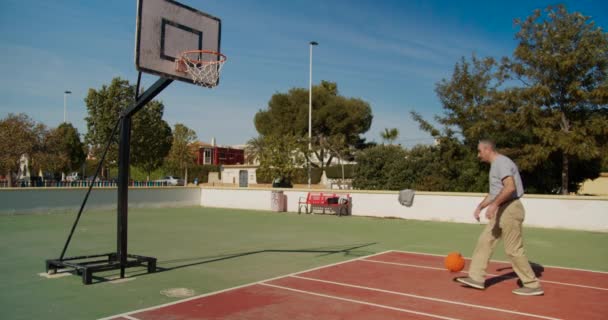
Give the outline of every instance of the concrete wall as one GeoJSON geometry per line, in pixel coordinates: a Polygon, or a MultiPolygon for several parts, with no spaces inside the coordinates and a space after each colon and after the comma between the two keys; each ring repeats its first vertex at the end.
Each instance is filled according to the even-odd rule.
{"type": "MultiPolygon", "coordinates": [[[[413,205],[409,207],[402,206],[397,202],[398,192],[379,192],[349,191],[352,197],[352,214],[358,216],[395,217],[407,219],[472,223],[477,223],[472,216],[474,209],[483,198],[485,194],[417,192],[413,205]]],[[[608,232],[608,197],[554,196],[527,195],[522,200],[527,212],[525,225],[549,228],[560,228],[608,232]]],[[[271,189],[265,189],[208,188],[201,188],[201,206],[245,209],[270,210],[271,206],[271,189]]],[[[286,197],[287,203],[287,211],[298,212],[298,198],[307,196],[307,190],[289,189],[282,189],[286,197]]],[[[321,192],[333,193],[337,190],[326,190],[321,192]]]]}
{"type": "MultiPolygon", "coordinates": [[[[17,188],[15,189],[0,189],[0,214],[47,213],[78,210],[86,192],[87,188],[17,188]]],[[[200,188],[180,187],[165,187],[163,188],[130,188],[129,193],[129,207],[172,207],[195,206],[200,205],[200,188]]],[[[117,188],[99,188],[93,190],[88,200],[86,209],[115,209],[117,205],[117,188]]]]}
{"type": "MultiPolygon", "coordinates": [[[[305,198],[308,191],[301,189],[263,189],[207,187],[168,187],[164,188],[131,188],[129,192],[129,203],[131,207],[171,207],[200,206],[261,210],[271,210],[271,192],[279,190],[284,192],[288,211],[297,213],[299,197],[305,198]]],[[[352,214],[360,216],[393,217],[408,219],[476,223],[472,217],[473,209],[483,198],[484,194],[417,192],[412,207],[401,206],[397,200],[397,192],[348,191],[352,197],[352,214]]],[[[608,197],[556,196],[528,195],[522,199],[527,212],[525,224],[531,226],[585,230],[608,232],[608,197]]],[[[0,214],[47,213],[77,210],[87,189],[49,188],[20,188],[18,189],[0,189],[0,214]]],[[[116,188],[94,189],[87,205],[87,209],[116,209],[116,188]]],[[[318,190],[322,192],[333,193],[337,190],[318,190]]]]}

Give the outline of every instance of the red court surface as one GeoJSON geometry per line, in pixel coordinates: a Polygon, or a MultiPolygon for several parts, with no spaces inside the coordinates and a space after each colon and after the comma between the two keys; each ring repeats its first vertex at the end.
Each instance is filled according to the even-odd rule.
{"type": "Polygon", "coordinates": [[[187,299],[168,304],[130,312],[107,318],[112,320],[221,319],[286,319],[290,320],[311,319],[552,319],[608,319],[608,273],[595,271],[542,266],[534,267],[545,291],[545,296],[523,297],[512,294],[511,290],[517,288],[517,279],[512,272],[509,263],[492,261],[488,269],[487,288],[483,291],[464,287],[452,279],[467,273],[450,273],[443,268],[443,256],[397,251],[389,251],[344,262],[187,299]]]}

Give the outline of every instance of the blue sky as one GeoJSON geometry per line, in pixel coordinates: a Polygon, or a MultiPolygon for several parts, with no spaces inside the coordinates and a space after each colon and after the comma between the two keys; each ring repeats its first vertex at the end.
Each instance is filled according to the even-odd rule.
{"type": "MultiPolygon", "coordinates": [[[[265,108],[272,94],[308,85],[308,41],[319,41],[313,56],[313,83],[323,80],[336,81],[343,95],[360,98],[371,103],[374,116],[372,127],[365,137],[380,142],[379,131],[396,126],[401,132],[399,142],[406,146],[433,141],[410,119],[409,112],[414,110],[429,118],[443,111],[434,91],[435,83],[450,76],[454,65],[461,56],[509,56],[515,47],[513,18],[525,18],[535,9],[554,3],[549,1],[510,1],[490,2],[468,1],[309,1],[181,0],[186,4],[222,19],[222,51],[229,59],[223,70],[221,85],[211,90],[175,81],[156,98],[165,103],[165,118],[170,124],[183,123],[196,131],[200,140],[208,141],[215,136],[219,144],[240,144],[257,135],[252,120],[257,111],[265,108]]],[[[0,0],[0,119],[11,113],[24,113],[52,127],[63,121],[63,92],[68,89],[74,93],[68,98],[68,118],[82,133],[86,132],[84,99],[89,88],[99,88],[117,76],[136,82],[137,74],[133,61],[136,0],[71,1],[0,0]]],[[[608,5],[601,1],[566,1],[569,10],[589,15],[604,29],[608,26],[608,5]]],[[[157,79],[151,75],[144,75],[143,84],[148,87],[157,79]]]]}

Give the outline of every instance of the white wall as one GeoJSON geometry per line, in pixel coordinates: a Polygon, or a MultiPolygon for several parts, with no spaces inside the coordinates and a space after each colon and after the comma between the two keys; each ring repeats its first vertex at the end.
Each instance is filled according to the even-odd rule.
{"type": "MultiPolygon", "coordinates": [[[[307,190],[299,189],[270,189],[205,187],[201,188],[181,187],[168,187],[164,188],[129,188],[129,207],[172,207],[199,206],[263,210],[271,210],[271,191],[283,191],[287,202],[287,211],[298,212],[298,200],[307,196],[307,190]]],[[[393,217],[408,219],[476,223],[472,217],[473,210],[482,198],[484,194],[469,194],[417,192],[412,207],[401,206],[397,200],[398,192],[383,192],[349,191],[352,197],[352,214],[360,216],[393,217]]],[[[528,195],[522,199],[526,210],[526,225],[550,228],[562,228],[608,232],[608,197],[556,196],[542,196],[528,195]]],[[[0,189],[0,214],[16,214],[41,212],[48,213],[78,209],[87,189],[53,188],[30,188],[28,189],[0,189]]],[[[87,205],[87,209],[116,209],[117,190],[113,188],[94,189],[87,205]]],[[[337,190],[326,190],[321,192],[333,193],[337,190]]]]}
{"type": "MultiPolygon", "coordinates": [[[[352,197],[352,214],[358,216],[395,217],[407,219],[469,223],[477,223],[472,216],[474,209],[483,198],[484,194],[417,192],[412,207],[404,207],[397,202],[398,192],[379,192],[349,191],[352,197]]],[[[608,232],[608,197],[550,196],[540,196],[528,195],[521,200],[526,208],[526,216],[525,225],[549,228],[560,228],[608,232]]],[[[255,189],[211,188],[203,187],[201,191],[201,206],[263,210],[271,210],[271,189],[255,189]]],[[[307,190],[289,189],[274,189],[283,191],[287,199],[287,211],[298,212],[298,198],[307,196],[307,190]]],[[[337,190],[326,190],[319,192],[333,193],[337,190]]]]}
{"type": "MultiPolygon", "coordinates": [[[[0,189],[0,214],[50,213],[55,212],[61,212],[78,210],[87,190],[86,188],[17,188],[15,189],[0,189]]],[[[129,207],[173,207],[196,206],[200,205],[200,188],[182,187],[165,187],[161,188],[129,188],[129,207]]],[[[115,209],[117,205],[117,188],[98,188],[93,190],[88,200],[86,209],[115,209]]]]}

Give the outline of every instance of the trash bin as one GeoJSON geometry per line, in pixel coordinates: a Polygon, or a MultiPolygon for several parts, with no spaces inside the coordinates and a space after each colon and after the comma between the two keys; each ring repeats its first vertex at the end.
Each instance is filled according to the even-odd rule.
{"type": "Polygon", "coordinates": [[[286,211],[284,197],[283,191],[272,191],[271,194],[271,211],[278,212],[282,212],[286,211]]]}
{"type": "Polygon", "coordinates": [[[413,203],[415,194],[415,190],[409,189],[404,189],[399,192],[398,200],[400,204],[407,207],[411,207],[413,203]]]}

